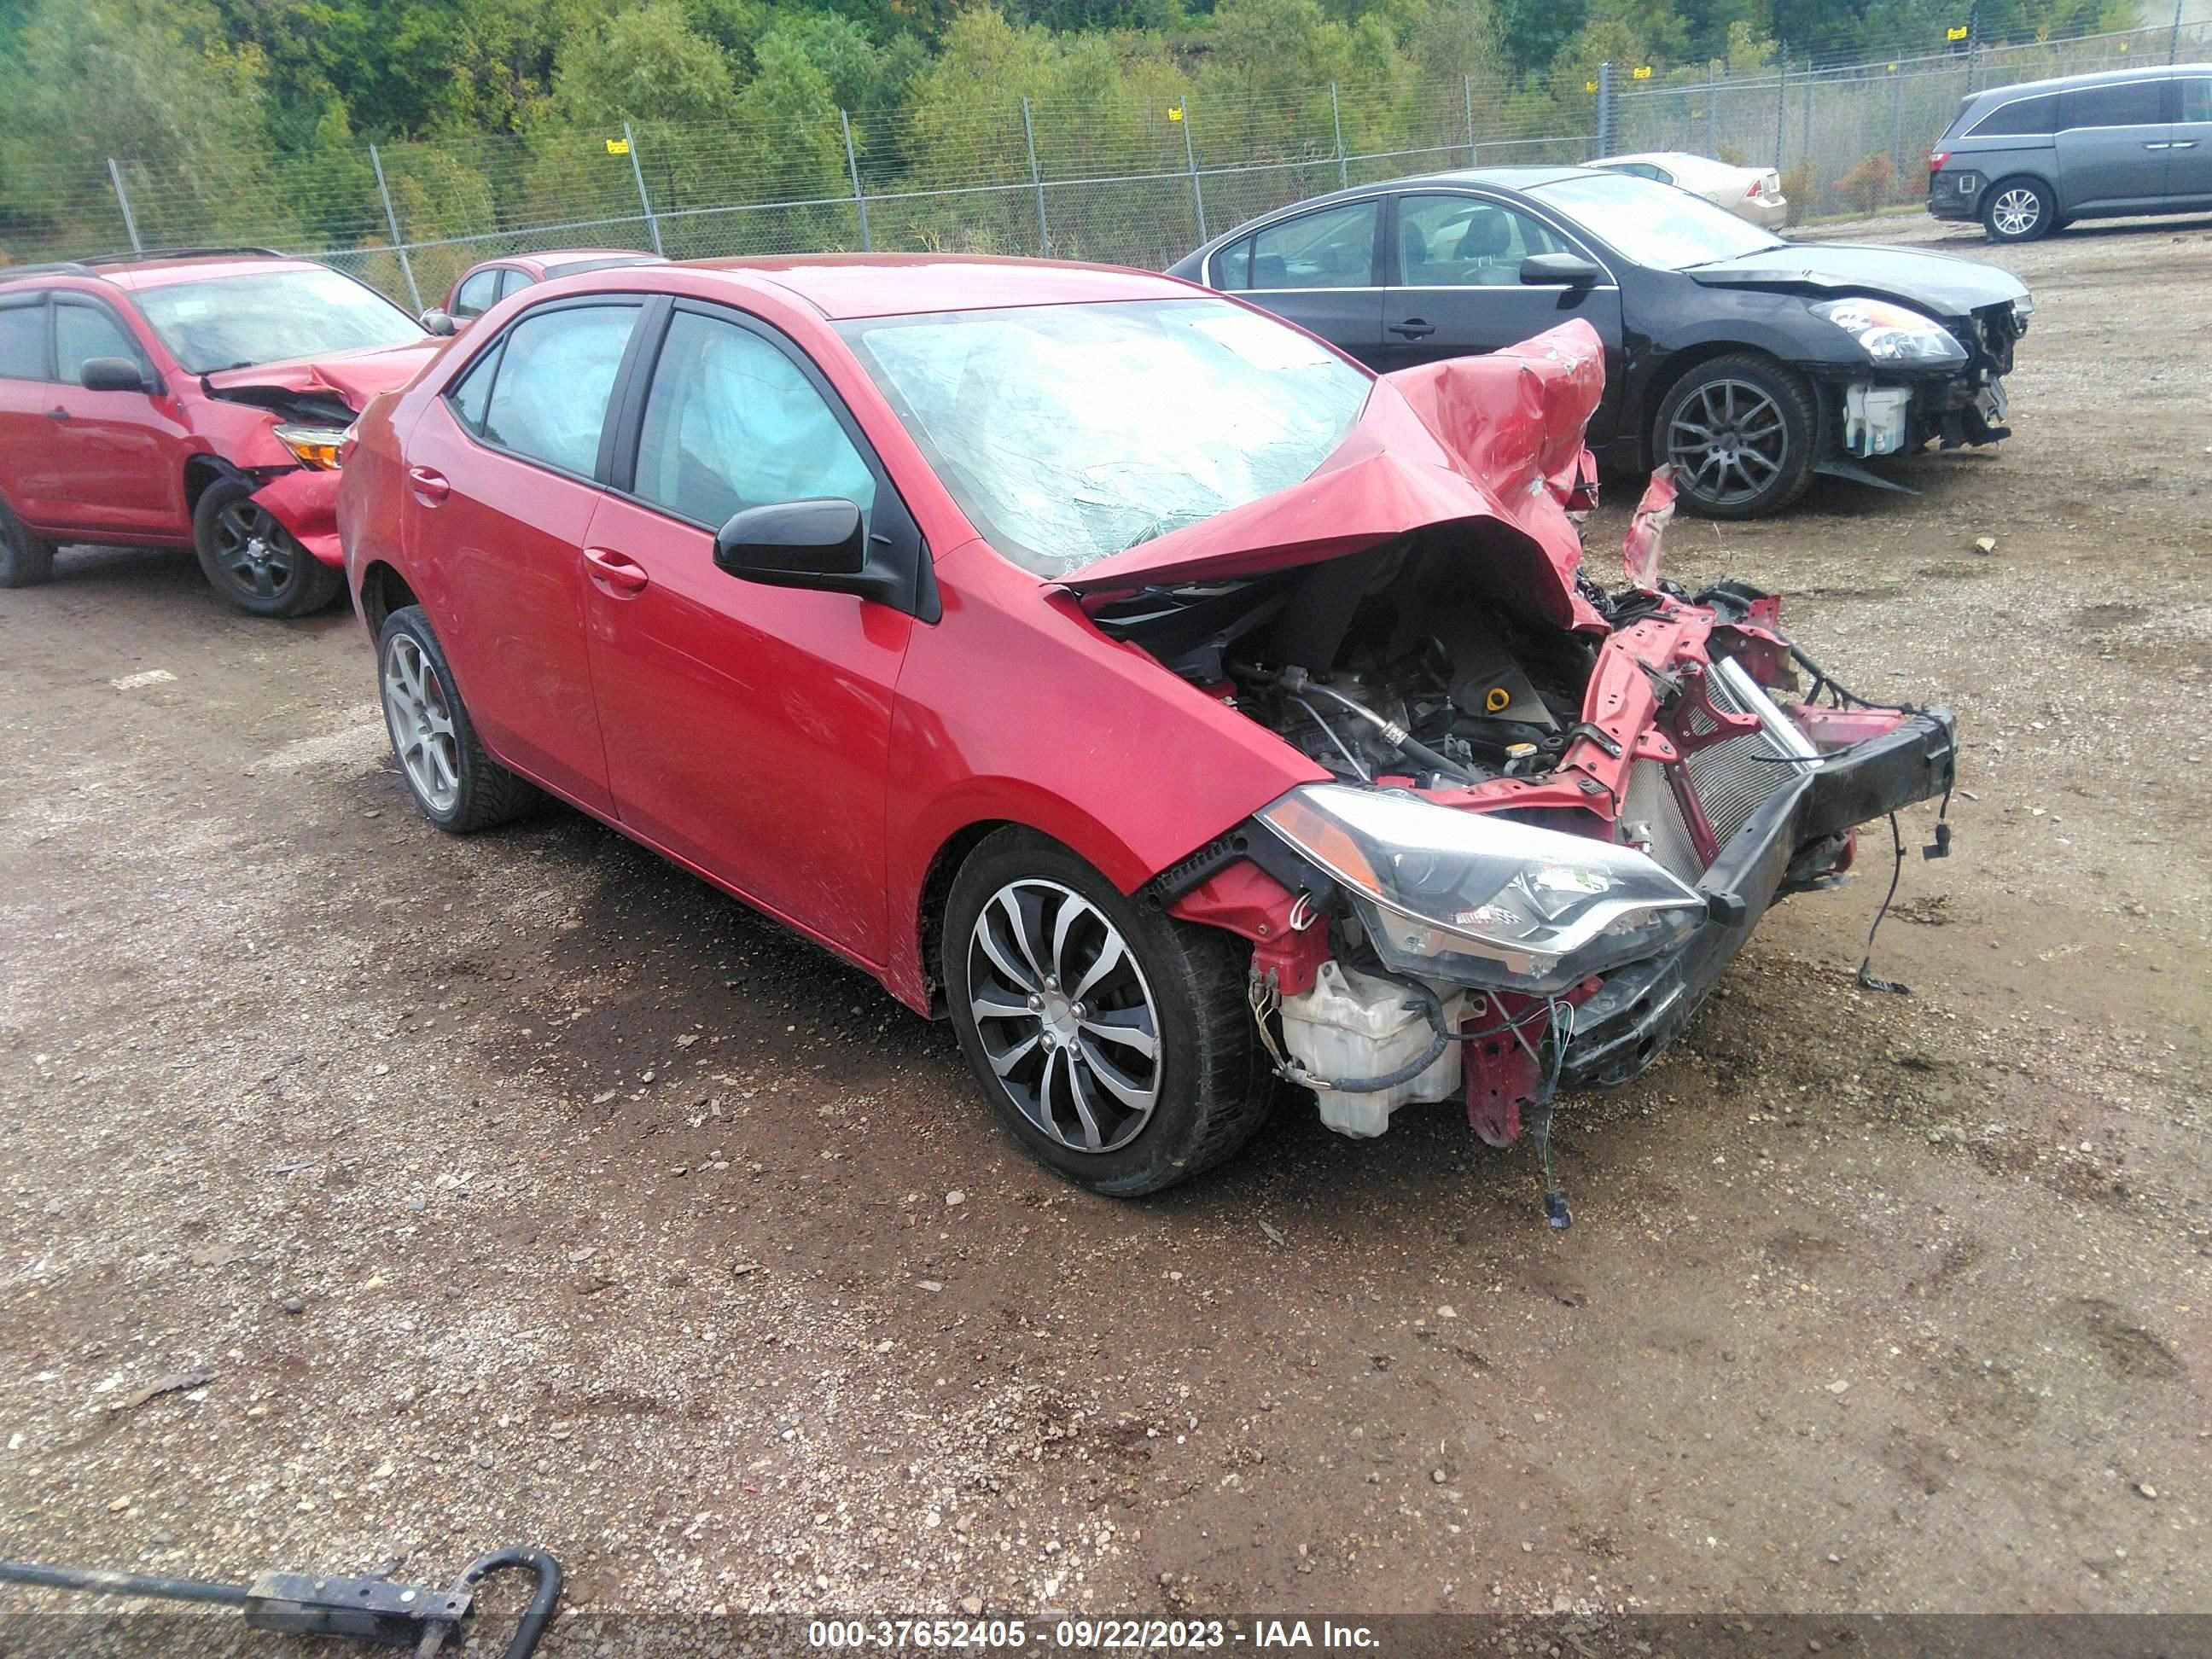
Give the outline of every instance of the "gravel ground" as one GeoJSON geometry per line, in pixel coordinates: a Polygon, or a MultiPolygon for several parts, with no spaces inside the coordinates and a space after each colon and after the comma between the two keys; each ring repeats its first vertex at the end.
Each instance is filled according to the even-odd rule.
{"type": "MultiPolygon", "coordinates": [[[[242,1579],[269,1565],[439,1579],[494,1544],[541,1542],[572,1567],[571,1606],[596,1610],[2212,1610],[2205,1035],[2212,839],[2200,806],[2212,644],[2211,224],[2089,228],[2014,250],[1909,220],[1878,228],[2017,269],[2040,301],[2013,385],[2016,440],[1904,465],[1917,498],[1826,483],[1780,522],[1674,527],[1668,568],[1687,580],[1731,573],[1785,592],[1784,623],[1865,693],[1951,702],[1968,738],[1948,863],[1911,862],[1874,963],[1915,994],[1868,994],[1852,981],[1889,861],[1877,831],[1851,884],[1776,911],[1674,1053],[1637,1085],[1563,1112],[1560,1158],[1578,1224],[1547,1232],[1527,1149],[1486,1150],[1450,1107],[1409,1110],[1379,1143],[1347,1143],[1292,1109],[1230,1169],[1150,1202],[1103,1201],[1060,1186],[993,1131],[947,1030],[915,1020],[865,980],[571,811],[459,842],[419,822],[384,749],[368,650],[349,616],[257,623],[220,609],[186,556],[75,549],[49,588],[1,594],[0,1117],[0,1488],[9,1554],[242,1579]]],[[[1613,507],[1592,528],[1602,572],[1624,520],[1613,507]]]]}

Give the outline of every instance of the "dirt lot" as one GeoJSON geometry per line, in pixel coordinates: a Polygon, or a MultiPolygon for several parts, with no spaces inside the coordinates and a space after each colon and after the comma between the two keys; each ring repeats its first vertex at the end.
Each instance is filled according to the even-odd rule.
{"type": "MultiPolygon", "coordinates": [[[[1563,1114],[1562,1166],[1578,1224],[1547,1232],[1527,1149],[1485,1150],[1452,1107],[1409,1110],[1379,1143],[1345,1142],[1293,1109],[1220,1175],[1135,1205],[1071,1192],[994,1133],[947,1030],[915,1021],[866,981],[571,811],[460,842],[419,821],[385,751],[366,645],[348,615],[285,626],[227,614],[184,556],[73,550],[50,588],[1,595],[0,1027],[0,1489],[10,1554],[240,1578],[269,1565],[439,1578],[495,1543],[541,1541],[573,1566],[572,1604],[609,1609],[2212,1609],[2212,1236],[2205,1115],[2212,836],[2202,805],[2212,675],[2212,223],[2083,231],[2003,253],[2040,302],[2013,386],[2015,441],[1909,465],[1917,499],[1828,484],[1782,522],[1674,531],[1673,574],[1737,574],[1785,592],[1784,623],[1866,693],[1949,701],[1968,737],[1950,861],[1911,861],[1875,963],[1915,994],[1867,994],[1852,980],[1889,860],[1876,835],[1852,884],[1774,913],[1676,1053],[1638,1085],[1563,1114]]],[[[1978,239],[1907,219],[1881,230],[1988,258],[1978,239]]],[[[1602,574],[1622,522],[1610,509],[1592,531],[1602,574]]]]}

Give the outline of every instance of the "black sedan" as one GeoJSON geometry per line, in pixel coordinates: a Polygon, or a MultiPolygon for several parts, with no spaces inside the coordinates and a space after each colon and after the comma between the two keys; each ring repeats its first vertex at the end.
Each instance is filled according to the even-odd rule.
{"type": "Polygon", "coordinates": [[[1446,173],[1366,186],[1301,203],[1237,228],[1184,258],[1170,273],[1241,295],[1310,330],[1379,371],[1508,346],[1574,316],[1589,321],[1607,344],[1607,387],[1589,434],[1607,468],[1637,472],[1673,460],[1684,505],[1712,516],[1747,519],[1789,506],[1820,472],[1898,488],[1863,463],[1925,447],[1989,444],[2008,434],[2003,382],[2033,304],[2025,286],[2003,270],[1964,258],[1899,248],[1786,241],[1685,191],[1639,178],[1583,168],[1532,167],[1446,173]]]}

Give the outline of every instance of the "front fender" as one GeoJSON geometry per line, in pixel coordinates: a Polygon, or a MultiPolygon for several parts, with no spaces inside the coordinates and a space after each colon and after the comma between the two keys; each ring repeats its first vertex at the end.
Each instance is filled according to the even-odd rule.
{"type": "Polygon", "coordinates": [[[301,468],[279,475],[254,494],[252,500],[269,512],[319,562],[337,568],[344,564],[337,523],[337,505],[342,472],[301,468]]]}

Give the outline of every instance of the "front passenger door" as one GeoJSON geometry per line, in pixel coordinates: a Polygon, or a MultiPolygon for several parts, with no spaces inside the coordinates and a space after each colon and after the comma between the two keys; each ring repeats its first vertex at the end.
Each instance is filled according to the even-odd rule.
{"type": "Polygon", "coordinates": [[[1498,200],[1465,194],[1407,194],[1396,199],[1396,255],[1392,283],[1384,293],[1385,369],[1504,349],[1577,317],[1590,323],[1606,349],[1608,398],[1592,423],[1591,441],[1606,441],[1614,389],[1620,380],[1622,341],[1620,295],[1609,275],[1586,287],[1524,285],[1520,274],[1523,258],[1547,252],[1591,257],[1551,225],[1498,200]]]}
{"type": "Polygon", "coordinates": [[[671,854],[848,955],[873,965],[885,960],[885,793],[893,693],[915,619],[893,607],[844,593],[766,586],[726,574],[713,560],[716,531],[740,508],[837,497],[860,505],[872,543],[906,559],[927,558],[916,527],[842,404],[797,346],[763,323],[722,307],[679,301],[669,316],[643,404],[634,459],[624,459],[591,526],[590,649],[617,808],[624,824],[671,854]]]}

